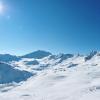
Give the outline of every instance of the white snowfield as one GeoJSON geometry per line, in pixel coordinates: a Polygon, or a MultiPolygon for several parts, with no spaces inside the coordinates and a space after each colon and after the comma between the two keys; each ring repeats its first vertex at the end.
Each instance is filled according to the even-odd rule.
{"type": "Polygon", "coordinates": [[[27,58],[22,58],[21,60],[12,62],[11,65],[16,66],[15,69],[23,70],[27,71],[31,73],[35,73],[37,74],[31,77],[27,80],[19,83],[14,83],[4,84],[0,85],[0,100],[100,100],[100,57],[99,53],[94,54],[89,60],[85,61],[85,56],[75,55],[77,56],[70,57],[66,59],[61,60],[63,56],[53,56],[51,55],[47,57],[41,59],[27,58]]]}

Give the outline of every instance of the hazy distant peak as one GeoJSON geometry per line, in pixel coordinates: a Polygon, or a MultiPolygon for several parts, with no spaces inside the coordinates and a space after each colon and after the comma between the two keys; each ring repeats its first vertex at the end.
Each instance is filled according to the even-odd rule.
{"type": "Polygon", "coordinates": [[[50,55],[53,55],[49,52],[41,50],[36,50],[38,51],[35,51],[31,53],[25,55],[20,58],[31,58],[40,59],[46,57],[50,55]]]}

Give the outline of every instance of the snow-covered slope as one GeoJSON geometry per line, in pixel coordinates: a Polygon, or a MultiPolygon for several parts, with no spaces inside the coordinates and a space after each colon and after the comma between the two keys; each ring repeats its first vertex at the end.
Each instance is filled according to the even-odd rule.
{"type": "MultiPolygon", "coordinates": [[[[37,59],[33,57],[34,58],[22,58],[21,60],[17,61],[10,62],[10,65],[21,71],[26,71],[32,74],[36,73],[35,74],[37,75],[31,77],[26,81],[21,82],[21,84],[19,83],[16,84],[18,85],[6,85],[5,87],[5,84],[0,85],[0,99],[3,100],[8,100],[6,99],[13,100],[100,100],[100,53],[98,52],[93,52],[88,55],[89,56],[77,55],[68,54],[50,55],[37,59]],[[4,90],[6,91],[2,91],[2,88],[6,89],[4,90]]],[[[0,70],[1,72],[2,70],[2,69],[0,70]]],[[[16,75],[16,74],[17,73],[13,74],[16,75]]]]}
{"type": "Polygon", "coordinates": [[[28,78],[32,76],[32,73],[26,72],[28,71],[23,71],[13,68],[12,66],[5,63],[0,63],[0,84],[2,84],[14,82],[19,82],[24,81],[28,78]]]}

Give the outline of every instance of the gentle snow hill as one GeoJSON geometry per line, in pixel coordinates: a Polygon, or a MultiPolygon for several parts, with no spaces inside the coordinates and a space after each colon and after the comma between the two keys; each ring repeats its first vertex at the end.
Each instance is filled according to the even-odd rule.
{"type": "MultiPolygon", "coordinates": [[[[55,55],[51,54],[47,56],[40,58],[36,57],[36,58],[32,55],[31,57],[27,57],[23,58],[23,57],[18,61],[14,61],[10,62],[8,66],[11,66],[7,69],[15,70],[17,70],[16,69],[22,73],[25,71],[32,74],[36,73],[36,75],[35,76],[31,76],[28,80],[20,82],[23,84],[17,83],[20,86],[13,87],[12,85],[11,89],[9,85],[9,87],[5,87],[5,85],[0,85],[0,99],[3,100],[47,100],[100,100],[100,53],[98,52],[93,51],[88,55],[84,56],[84,55],[63,54],[55,55]],[[7,91],[2,91],[1,92],[2,88],[6,88],[7,91]]],[[[3,73],[5,77],[1,80],[6,79],[10,80],[9,79],[9,77],[8,77],[12,71],[7,74],[6,76],[6,72],[2,69],[4,68],[5,70],[5,67],[1,68],[3,67],[0,66],[1,67],[0,72],[5,72],[3,73]]],[[[16,73],[14,74],[13,72],[13,75],[16,75],[16,73]]],[[[22,75],[18,74],[20,78],[20,76],[22,75]]]]}

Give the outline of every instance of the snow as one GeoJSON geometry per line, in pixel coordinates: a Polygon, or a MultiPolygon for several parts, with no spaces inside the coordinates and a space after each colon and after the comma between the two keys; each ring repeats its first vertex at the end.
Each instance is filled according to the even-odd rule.
{"type": "Polygon", "coordinates": [[[13,100],[100,100],[100,57],[96,52],[96,54],[92,56],[92,58],[86,61],[85,62],[85,57],[87,56],[79,56],[75,55],[68,58],[66,58],[61,61],[61,56],[50,56],[39,59],[31,58],[23,58],[19,61],[15,61],[11,63],[13,66],[17,66],[16,68],[22,70],[20,71],[25,70],[31,73],[36,73],[36,75],[29,78],[28,79],[27,81],[23,81],[20,83],[2,84],[0,87],[0,99],[3,100],[8,100],[6,99],[13,100]],[[39,63],[37,64],[32,63],[28,65],[26,62],[31,62],[36,61],[39,63]],[[43,66],[41,70],[36,70],[36,68],[41,68],[41,66],[43,66]]]}
{"type": "Polygon", "coordinates": [[[23,70],[23,71],[13,68],[12,66],[4,63],[0,63],[0,84],[4,84],[14,82],[19,82],[24,81],[28,78],[32,76],[32,73],[30,73],[26,71],[23,70]]]}

